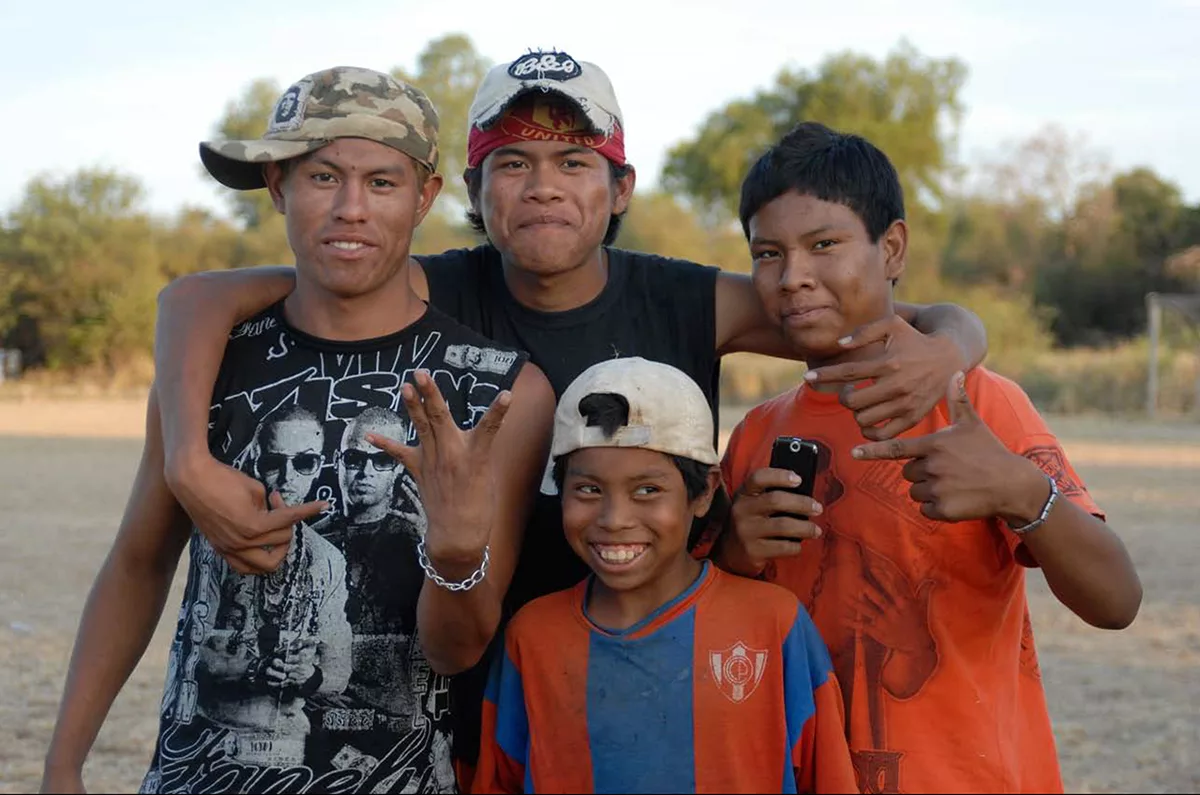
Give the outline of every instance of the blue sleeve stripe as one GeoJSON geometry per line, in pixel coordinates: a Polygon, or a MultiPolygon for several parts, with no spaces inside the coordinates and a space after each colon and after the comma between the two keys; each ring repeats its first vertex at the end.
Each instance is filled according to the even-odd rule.
{"type": "Polygon", "coordinates": [[[484,699],[494,704],[498,704],[500,696],[500,686],[504,660],[507,656],[503,643],[501,643],[498,652],[493,654],[488,673],[484,694],[484,699]]]}
{"type": "Polygon", "coordinates": [[[498,656],[498,675],[492,673],[496,683],[489,681],[487,697],[496,704],[496,740],[501,749],[512,759],[522,764],[528,765],[528,721],[520,673],[505,649],[503,654],[498,656]]]}
{"type": "Polygon", "coordinates": [[[832,665],[827,648],[805,610],[798,604],[796,617],[790,630],[783,642],[785,704],[788,738],[787,757],[789,761],[789,771],[792,751],[800,738],[805,724],[815,713],[814,691],[827,681],[832,665]]]}

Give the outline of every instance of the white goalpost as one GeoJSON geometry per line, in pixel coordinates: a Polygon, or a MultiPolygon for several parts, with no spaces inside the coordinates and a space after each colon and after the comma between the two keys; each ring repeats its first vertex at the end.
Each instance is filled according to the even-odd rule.
{"type": "MultiPolygon", "coordinates": [[[[1174,315],[1180,316],[1185,322],[1200,329],[1200,293],[1158,293],[1152,292],[1146,294],[1146,300],[1148,321],[1149,355],[1147,376],[1146,409],[1148,416],[1152,418],[1156,417],[1158,412],[1159,372],[1159,351],[1164,309],[1174,315]]],[[[1200,376],[1198,376],[1194,389],[1194,412],[1200,412],[1200,376]]]]}

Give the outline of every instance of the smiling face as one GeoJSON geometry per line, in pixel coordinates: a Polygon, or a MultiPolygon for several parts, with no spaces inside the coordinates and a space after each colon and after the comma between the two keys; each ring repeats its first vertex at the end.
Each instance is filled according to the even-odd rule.
{"type": "Polygon", "coordinates": [[[716,483],[716,475],[710,476],[708,491],[690,501],[679,469],[667,454],[638,448],[594,447],[574,451],[567,460],[562,488],[563,526],[568,542],[607,588],[626,593],[638,591],[664,595],[653,600],[658,605],[685,589],[695,575],[697,565],[685,549],[693,518],[707,512],[716,483]]]}
{"type": "Polygon", "coordinates": [[[836,342],[858,327],[892,313],[892,282],[903,273],[908,230],[903,220],[894,221],[876,242],[872,240],[862,219],[847,206],[790,190],[762,206],[748,222],[754,284],[769,317],[781,326],[794,349],[806,359],[810,367],[833,363],[855,354],[843,352],[836,342]]]}
{"type": "Polygon", "coordinates": [[[360,138],[342,138],[283,167],[271,162],[266,169],[267,184],[277,209],[285,214],[289,243],[296,257],[298,279],[307,281],[342,300],[368,294],[390,284],[407,261],[413,232],[428,211],[441,187],[440,175],[426,175],[412,158],[386,145],[360,138]]]}
{"type": "Polygon", "coordinates": [[[522,141],[495,149],[483,160],[480,192],[472,201],[483,219],[490,241],[513,265],[537,276],[548,276],[578,268],[596,255],[602,245],[612,216],[626,211],[635,183],[633,172],[614,181],[608,160],[589,147],[554,141],[522,141]]]}

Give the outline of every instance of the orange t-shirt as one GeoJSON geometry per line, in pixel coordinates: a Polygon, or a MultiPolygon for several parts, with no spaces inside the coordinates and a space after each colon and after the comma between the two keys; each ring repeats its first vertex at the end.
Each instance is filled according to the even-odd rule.
{"type": "MultiPolygon", "coordinates": [[[[801,386],[751,410],[732,434],[722,466],[727,484],[733,494],[753,471],[768,466],[772,442],[778,435],[800,436],[818,443],[821,452],[814,496],[825,509],[815,521],[824,531],[819,539],[804,541],[798,556],[773,560],[765,577],[792,590],[805,605],[829,647],[845,703],[846,729],[861,792],[1049,792],[1062,790],[1055,745],[1041,681],[1026,600],[1024,570],[1014,557],[1020,539],[997,520],[944,523],[925,518],[908,495],[909,483],[900,476],[904,461],[856,461],[849,452],[865,440],[852,414],[834,395],[801,386]]],[[[1007,447],[1032,459],[1056,479],[1063,497],[1102,517],[1057,442],[1022,390],[1012,382],[979,367],[966,377],[967,393],[978,414],[1007,447]]],[[[923,435],[950,425],[944,402],[905,436],[923,435]]]]}

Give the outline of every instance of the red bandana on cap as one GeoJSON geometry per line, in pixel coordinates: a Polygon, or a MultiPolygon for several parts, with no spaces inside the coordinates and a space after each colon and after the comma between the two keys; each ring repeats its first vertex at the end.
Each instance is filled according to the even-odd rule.
{"type": "Polygon", "coordinates": [[[507,111],[496,124],[485,131],[473,126],[470,130],[468,141],[468,168],[477,167],[489,153],[500,147],[524,141],[554,141],[591,148],[618,166],[625,165],[624,136],[619,124],[615,126],[611,135],[593,131],[586,117],[572,104],[561,99],[537,97],[531,102],[521,102],[507,111]]]}

